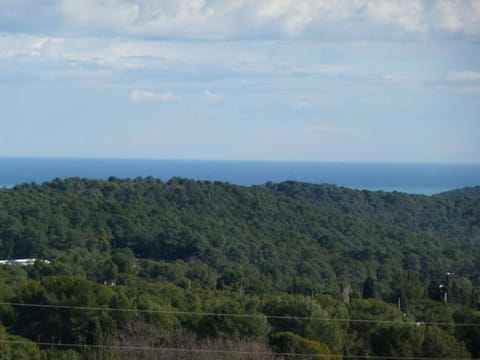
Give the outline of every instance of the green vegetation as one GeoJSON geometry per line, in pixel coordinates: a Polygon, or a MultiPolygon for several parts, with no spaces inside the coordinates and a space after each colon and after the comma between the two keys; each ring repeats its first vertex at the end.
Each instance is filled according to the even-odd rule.
{"type": "Polygon", "coordinates": [[[480,186],[477,186],[473,187],[467,187],[450,191],[444,192],[437,195],[437,196],[452,197],[461,197],[480,198],[480,186]]]}
{"type": "Polygon", "coordinates": [[[133,359],[141,353],[141,358],[180,358],[179,353],[144,348],[183,348],[185,358],[210,358],[214,351],[218,358],[232,358],[232,351],[240,351],[236,358],[255,359],[271,358],[270,352],[283,353],[277,358],[289,358],[292,352],[335,359],[342,355],[455,358],[479,357],[480,347],[480,199],[470,194],[426,196],[350,190],[330,185],[316,185],[293,182],[246,187],[216,182],[204,182],[175,178],[166,183],[152,178],[124,180],[114,178],[104,181],[73,178],[41,184],[27,184],[0,191],[0,258],[33,258],[50,260],[29,267],[0,265],[0,350],[8,358],[57,359],[133,359]],[[455,326],[455,322],[474,324],[469,326],[455,326]],[[129,309],[125,311],[111,311],[107,309],[129,309]]]}

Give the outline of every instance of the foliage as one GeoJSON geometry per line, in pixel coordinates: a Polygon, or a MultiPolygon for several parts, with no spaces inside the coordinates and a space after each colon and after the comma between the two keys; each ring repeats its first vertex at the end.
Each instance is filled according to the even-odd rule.
{"type": "Polygon", "coordinates": [[[2,359],[9,360],[41,360],[41,353],[37,345],[29,340],[18,336],[8,334],[3,326],[0,325],[0,354],[2,359]]]}
{"type": "MultiPolygon", "coordinates": [[[[297,354],[306,354],[317,355],[312,357],[312,359],[320,355],[322,359],[332,359],[335,357],[330,357],[330,352],[329,347],[319,341],[309,340],[290,332],[278,332],[273,335],[270,341],[272,347],[277,353],[287,354],[285,358],[289,358],[288,353],[297,354]]],[[[309,357],[302,356],[304,359],[309,357]]],[[[292,355],[292,359],[296,357],[292,355]]]]}
{"type": "MultiPolygon", "coordinates": [[[[203,182],[174,178],[165,183],[152,178],[93,180],[71,178],[38,185],[31,183],[0,191],[0,258],[43,258],[30,267],[0,265],[0,322],[0,337],[13,341],[1,343],[5,354],[34,359],[131,359],[136,354],[115,350],[115,345],[184,346],[219,351],[219,358],[228,358],[228,351],[242,348],[252,352],[278,352],[328,355],[436,357],[463,358],[480,356],[478,326],[455,326],[451,323],[479,324],[480,302],[480,202],[472,196],[426,196],[349,190],[329,185],[316,185],[291,182],[245,187],[216,182],[203,182]],[[85,348],[42,348],[33,342],[86,345],[85,348]],[[147,340],[144,334],[158,334],[147,340]],[[101,350],[90,345],[106,346],[101,350]]],[[[178,354],[155,354],[145,351],[142,358],[177,358],[178,354]]],[[[185,357],[202,359],[201,352],[190,352],[185,357]]]]}

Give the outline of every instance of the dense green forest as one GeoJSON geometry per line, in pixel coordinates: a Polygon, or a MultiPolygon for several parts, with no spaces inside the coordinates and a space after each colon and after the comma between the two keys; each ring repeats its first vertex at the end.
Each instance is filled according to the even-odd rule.
{"type": "Polygon", "coordinates": [[[467,187],[459,189],[457,189],[445,192],[438,194],[437,196],[461,197],[480,198],[480,186],[476,186],[472,187],[467,187]]]}
{"type": "Polygon", "coordinates": [[[318,185],[293,182],[247,187],[218,182],[196,181],[178,178],[165,182],[152,178],[93,180],[70,178],[41,184],[27,184],[0,190],[0,259],[35,258],[40,260],[30,266],[0,265],[0,354],[7,359],[180,359],[258,359],[321,358],[480,358],[480,200],[477,187],[430,196],[352,190],[331,185],[318,185]]]}

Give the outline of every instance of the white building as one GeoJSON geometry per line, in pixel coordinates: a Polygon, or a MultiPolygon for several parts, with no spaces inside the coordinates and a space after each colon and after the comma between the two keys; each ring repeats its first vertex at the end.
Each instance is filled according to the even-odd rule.
{"type": "Polygon", "coordinates": [[[33,258],[28,258],[26,259],[14,259],[4,260],[0,260],[0,265],[21,265],[23,266],[32,265],[37,261],[38,261],[49,264],[51,262],[47,260],[40,260],[33,258]]]}

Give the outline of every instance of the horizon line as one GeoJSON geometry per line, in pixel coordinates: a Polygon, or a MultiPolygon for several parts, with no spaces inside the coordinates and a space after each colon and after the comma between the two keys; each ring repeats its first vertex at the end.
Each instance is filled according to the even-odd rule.
{"type": "Polygon", "coordinates": [[[171,161],[206,162],[252,162],[263,163],[267,162],[282,163],[316,163],[363,164],[378,164],[419,165],[480,165],[480,161],[476,162],[460,161],[462,162],[448,161],[430,161],[394,160],[390,161],[380,160],[313,160],[291,159],[224,159],[192,158],[179,158],[133,157],[97,157],[75,156],[68,157],[64,156],[18,156],[0,155],[0,159],[39,160],[97,160],[102,161],[106,160],[123,161],[171,161]]]}

